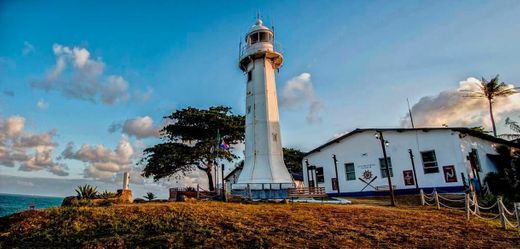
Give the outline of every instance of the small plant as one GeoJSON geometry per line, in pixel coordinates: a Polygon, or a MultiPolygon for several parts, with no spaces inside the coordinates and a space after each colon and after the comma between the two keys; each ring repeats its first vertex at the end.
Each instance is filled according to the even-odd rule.
{"type": "Polygon", "coordinates": [[[88,207],[93,206],[93,203],[91,199],[81,198],[83,199],[73,199],[71,202],[71,206],[76,207],[83,207],[87,206],[88,207]]]}
{"type": "Polygon", "coordinates": [[[196,192],[197,191],[196,188],[192,187],[193,186],[189,186],[185,188],[185,191],[188,192],[196,192]]]}
{"type": "Polygon", "coordinates": [[[115,203],[113,201],[106,199],[102,200],[99,204],[99,206],[103,206],[108,207],[106,206],[111,206],[115,203]]]}
{"type": "Polygon", "coordinates": [[[151,201],[155,199],[156,198],[155,194],[151,193],[153,192],[148,192],[147,195],[143,196],[143,197],[149,201],[151,201]]]}
{"type": "Polygon", "coordinates": [[[76,188],[75,190],[78,195],[77,197],[80,199],[94,199],[97,195],[97,187],[87,184],[86,184],[82,186],[78,186],[77,190],[76,188]]]}
{"type": "Polygon", "coordinates": [[[116,193],[107,191],[106,189],[105,191],[99,194],[98,197],[103,199],[107,199],[116,197],[117,195],[116,193]]]}

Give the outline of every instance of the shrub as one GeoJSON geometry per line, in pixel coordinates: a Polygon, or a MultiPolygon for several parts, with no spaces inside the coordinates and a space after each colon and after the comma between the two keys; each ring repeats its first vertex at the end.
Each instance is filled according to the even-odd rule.
{"type": "Polygon", "coordinates": [[[93,203],[91,199],[79,198],[75,198],[77,199],[72,199],[70,203],[71,206],[76,207],[93,206],[93,203]]]}
{"type": "Polygon", "coordinates": [[[106,199],[102,201],[97,205],[102,206],[111,206],[115,203],[113,201],[106,199]]]}
{"type": "Polygon", "coordinates": [[[509,204],[520,201],[520,151],[512,151],[511,148],[504,146],[500,146],[495,149],[499,155],[495,160],[494,160],[497,168],[497,172],[492,172],[486,175],[485,180],[492,194],[496,195],[500,195],[504,197],[504,202],[509,204]]]}
{"type": "Polygon", "coordinates": [[[153,192],[149,192],[146,194],[148,195],[142,196],[149,201],[151,201],[156,198],[155,194],[151,193],[153,192]]]}
{"type": "Polygon", "coordinates": [[[86,184],[82,186],[77,186],[79,187],[75,190],[78,195],[78,198],[83,199],[94,199],[97,195],[97,187],[89,185],[90,184],[86,184]]]}
{"type": "Polygon", "coordinates": [[[99,194],[98,197],[104,199],[115,198],[117,195],[118,194],[114,192],[110,192],[106,190],[105,191],[99,194]]]}

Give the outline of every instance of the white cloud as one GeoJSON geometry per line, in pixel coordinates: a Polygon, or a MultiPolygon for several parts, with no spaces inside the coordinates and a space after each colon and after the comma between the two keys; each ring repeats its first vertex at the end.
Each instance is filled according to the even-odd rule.
{"type": "Polygon", "coordinates": [[[35,171],[46,170],[56,175],[63,176],[68,175],[67,168],[65,164],[57,162],[53,159],[53,153],[57,145],[53,140],[56,135],[55,129],[45,133],[36,133],[32,134],[24,131],[25,123],[25,118],[18,116],[12,116],[6,119],[0,119],[0,166],[13,167],[18,165],[20,171],[35,171]]]}
{"type": "MultiPolygon", "coordinates": [[[[462,91],[473,90],[478,90],[479,80],[471,77],[460,82],[458,89],[444,91],[434,96],[426,96],[421,98],[412,108],[412,112],[414,123],[418,127],[439,126],[445,124],[452,127],[459,126],[471,127],[472,126],[482,126],[487,128],[491,127],[487,100],[483,98],[471,98],[465,97],[462,91]]],[[[520,111],[520,94],[516,94],[511,96],[503,98],[497,98],[493,106],[494,108],[495,119],[497,125],[506,117],[516,112],[520,111]]],[[[401,126],[406,127],[411,127],[409,115],[406,115],[401,122],[401,126]]]]}
{"type": "Polygon", "coordinates": [[[289,109],[296,110],[304,108],[307,108],[307,114],[306,118],[309,123],[320,122],[321,120],[321,112],[323,109],[323,103],[316,96],[313,85],[311,79],[311,75],[308,73],[303,73],[291,79],[283,86],[281,94],[281,107],[289,109]]]}
{"type": "Polygon", "coordinates": [[[160,125],[154,125],[153,119],[147,115],[143,117],[138,117],[125,120],[123,123],[113,123],[109,128],[109,132],[113,133],[118,130],[120,130],[125,134],[129,136],[133,136],[140,139],[151,137],[158,137],[160,133],[160,130],[168,123],[164,123],[160,125]]]}
{"type": "Polygon", "coordinates": [[[143,103],[146,102],[151,99],[151,98],[153,94],[153,89],[150,87],[148,87],[145,92],[138,90],[137,89],[134,93],[134,98],[139,101],[143,103]]]}
{"type": "Polygon", "coordinates": [[[84,171],[84,178],[92,178],[98,180],[108,181],[113,180],[117,173],[123,172],[131,170],[131,166],[134,153],[134,149],[126,137],[123,137],[116,148],[112,150],[100,144],[92,146],[84,144],[77,150],[72,142],[68,143],[65,149],[61,154],[61,158],[77,160],[87,163],[87,166],[84,171]]]}
{"type": "Polygon", "coordinates": [[[33,87],[49,91],[53,90],[61,92],[66,97],[94,102],[101,102],[109,105],[127,101],[129,96],[128,91],[128,83],[122,76],[114,75],[104,76],[105,64],[101,58],[93,59],[90,53],[86,48],[76,47],[72,48],[58,44],[53,44],[53,51],[56,58],[56,63],[47,73],[44,79],[34,80],[29,83],[33,87]]]}
{"type": "Polygon", "coordinates": [[[24,46],[22,50],[22,53],[24,56],[29,54],[35,51],[35,49],[33,45],[27,41],[24,41],[24,46]]]}
{"type": "Polygon", "coordinates": [[[49,104],[42,99],[40,99],[39,102],[38,100],[36,105],[39,109],[43,110],[48,108],[49,106],[49,104]]]}

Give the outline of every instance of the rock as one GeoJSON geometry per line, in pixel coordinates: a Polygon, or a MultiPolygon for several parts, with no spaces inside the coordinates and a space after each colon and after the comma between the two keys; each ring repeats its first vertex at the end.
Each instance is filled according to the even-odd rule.
{"type": "Polygon", "coordinates": [[[72,204],[73,200],[77,199],[77,197],[75,196],[67,196],[69,197],[65,197],[62,202],[61,206],[72,206],[73,202],[72,204]]]}

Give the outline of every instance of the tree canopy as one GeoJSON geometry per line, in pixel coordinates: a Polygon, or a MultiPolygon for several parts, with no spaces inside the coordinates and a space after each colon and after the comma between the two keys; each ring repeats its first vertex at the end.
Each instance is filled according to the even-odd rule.
{"type": "Polygon", "coordinates": [[[142,175],[146,177],[153,177],[154,181],[180,174],[183,175],[195,169],[203,170],[207,174],[210,190],[214,189],[212,173],[216,161],[232,161],[238,157],[231,150],[224,148],[220,148],[219,144],[223,141],[231,146],[244,141],[244,128],[245,120],[244,116],[232,114],[230,107],[217,106],[206,109],[199,109],[191,107],[175,111],[171,115],[164,117],[172,122],[161,130],[161,138],[166,141],[144,150],[143,157],[139,163],[145,166],[142,175]]]}
{"type": "Polygon", "coordinates": [[[287,168],[290,173],[301,173],[302,171],[302,161],[305,153],[297,149],[289,148],[283,148],[284,162],[287,168]]]}
{"type": "Polygon", "coordinates": [[[494,159],[497,168],[497,172],[491,172],[486,175],[485,181],[488,185],[491,192],[495,195],[503,195],[505,201],[511,203],[520,201],[520,151],[506,146],[498,146],[496,150],[498,154],[494,159]]]}

